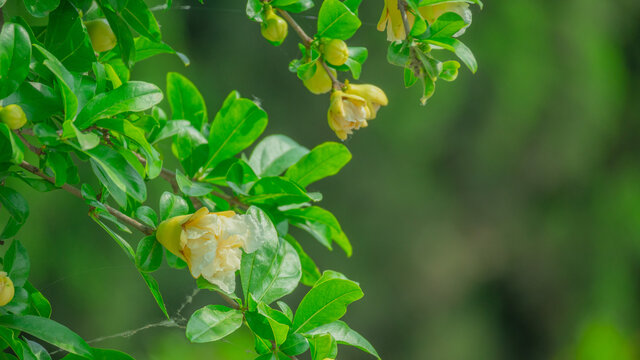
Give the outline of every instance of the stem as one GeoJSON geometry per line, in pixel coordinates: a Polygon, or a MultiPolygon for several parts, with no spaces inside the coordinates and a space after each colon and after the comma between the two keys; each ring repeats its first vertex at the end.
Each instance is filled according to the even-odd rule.
{"type": "Polygon", "coordinates": [[[313,40],[311,37],[306,34],[306,33],[296,21],[290,16],[288,12],[281,9],[278,9],[278,11],[294,30],[302,40],[305,47],[309,48],[313,40]]]}
{"type": "MultiPolygon", "coordinates": [[[[150,235],[154,233],[154,229],[143,224],[112,207],[108,205],[104,204],[108,212],[119,220],[129,225],[139,231],[147,235],[150,235]]],[[[23,161],[19,166],[35,175],[36,175],[55,185],[55,179],[45,174],[36,167],[29,163],[23,161]]],[[[81,199],[83,199],[82,194],[80,190],[68,184],[63,184],[60,188],[81,199]]]]}
{"type": "Polygon", "coordinates": [[[31,151],[39,156],[43,154],[43,151],[33,145],[25,139],[20,130],[19,130],[15,132],[16,134],[20,139],[31,151]]]}
{"type": "Polygon", "coordinates": [[[410,35],[411,29],[410,24],[409,26],[408,18],[406,10],[407,10],[407,4],[405,0],[398,0],[398,8],[401,14],[402,19],[405,31],[405,37],[408,39],[410,35]]]}

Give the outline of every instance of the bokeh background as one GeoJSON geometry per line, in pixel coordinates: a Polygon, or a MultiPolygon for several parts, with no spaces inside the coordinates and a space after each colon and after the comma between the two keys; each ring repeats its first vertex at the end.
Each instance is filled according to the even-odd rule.
{"type": "MultiPolygon", "coordinates": [[[[382,86],[391,102],[368,127],[346,142],[354,158],[340,174],[311,186],[324,194],[323,206],[336,213],[356,249],[351,260],[338,250],[330,253],[306,236],[298,236],[323,269],[335,269],[360,282],[366,297],[349,308],[348,323],[372,342],[384,359],[480,360],[485,359],[633,359],[640,355],[636,346],[640,341],[640,85],[640,3],[636,0],[528,0],[486,1],[484,10],[474,9],[474,23],[462,39],[475,53],[480,66],[476,76],[463,68],[456,83],[438,83],[436,94],[425,107],[419,106],[420,89],[404,89],[401,70],[386,63],[386,36],[375,29],[383,0],[365,0],[360,8],[364,26],[349,43],[370,48],[361,81],[382,86]]],[[[164,85],[166,71],[177,71],[192,79],[206,98],[211,119],[231,89],[258,100],[270,116],[266,134],[285,133],[309,148],[335,137],[325,122],[328,96],[313,96],[286,67],[298,53],[294,32],[283,46],[274,48],[261,38],[258,25],[244,16],[245,0],[208,0],[201,6],[194,0],[174,1],[175,9],[157,12],[165,40],[192,59],[188,68],[168,54],[136,65],[131,77],[164,85]]],[[[20,237],[32,257],[32,282],[53,302],[54,317],[90,340],[161,321],[162,316],[139,276],[115,243],[86,216],[86,207],[78,200],[60,192],[41,194],[25,189],[32,212],[20,237]]],[[[190,345],[179,328],[152,328],[129,337],[106,340],[93,345],[123,349],[139,359],[252,359],[253,340],[243,331],[218,344],[190,345]]],[[[175,311],[195,287],[188,274],[163,266],[157,275],[170,311],[175,311]]],[[[206,303],[220,301],[215,294],[200,293],[184,312],[188,314],[206,303]]],[[[339,359],[369,359],[368,355],[341,346],[339,359]]],[[[154,181],[149,196],[154,208],[159,194],[169,188],[160,181],[154,181]]],[[[315,27],[313,16],[294,17],[311,33],[315,27]]],[[[20,10],[17,1],[9,0],[8,9],[20,10]]],[[[290,297],[301,297],[302,288],[290,297]]]]}

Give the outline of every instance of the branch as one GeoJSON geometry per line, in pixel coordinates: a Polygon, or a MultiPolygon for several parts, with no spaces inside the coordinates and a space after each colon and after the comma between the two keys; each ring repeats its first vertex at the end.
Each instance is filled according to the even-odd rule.
{"type": "Polygon", "coordinates": [[[290,16],[288,12],[281,9],[278,9],[278,11],[283,17],[290,25],[302,40],[305,47],[309,48],[309,47],[313,41],[313,39],[309,36],[306,33],[296,21],[290,16]]]}
{"type": "Polygon", "coordinates": [[[398,8],[401,14],[405,32],[405,38],[408,39],[411,31],[411,28],[408,21],[408,18],[406,10],[407,10],[407,4],[405,0],[398,0],[398,8]]]}
{"type": "Polygon", "coordinates": [[[21,130],[19,130],[14,133],[20,138],[20,139],[31,151],[39,156],[43,154],[43,151],[30,143],[24,137],[21,130]]]}
{"type": "MultiPolygon", "coordinates": [[[[108,212],[119,220],[129,225],[139,231],[147,235],[150,235],[154,233],[154,229],[143,224],[121,212],[111,206],[104,204],[108,212]]],[[[36,167],[29,163],[23,161],[19,166],[35,175],[36,175],[55,185],[55,179],[45,174],[36,167]]],[[[81,199],[83,199],[82,194],[80,190],[68,184],[63,184],[60,188],[81,199]]]]}

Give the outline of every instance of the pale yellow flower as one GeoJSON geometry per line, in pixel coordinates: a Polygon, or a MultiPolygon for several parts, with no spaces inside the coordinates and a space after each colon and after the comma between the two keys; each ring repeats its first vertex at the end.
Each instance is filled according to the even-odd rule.
{"type": "Polygon", "coordinates": [[[0,271],[0,306],[4,306],[8,304],[13,298],[15,293],[14,285],[11,279],[8,277],[6,272],[0,271]]]}
{"type": "Polygon", "coordinates": [[[212,213],[205,208],[201,208],[194,214],[174,217],[163,222],[158,228],[156,236],[159,242],[165,246],[168,250],[185,261],[188,265],[192,276],[196,279],[201,276],[211,283],[217,285],[223,292],[232,293],[235,289],[235,272],[240,268],[243,249],[247,254],[256,251],[270,237],[275,237],[275,230],[263,214],[251,209],[244,216],[231,211],[212,213]]]}
{"type": "Polygon", "coordinates": [[[341,140],[346,140],[348,136],[355,130],[368,126],[367,119],[369,119],[371,114],[367,106],[366,100],[358,95],[348,94],[342,91],[334,91],[331,95],[329,111],[328,112],[328,121],[331,128],[341,140]]]}

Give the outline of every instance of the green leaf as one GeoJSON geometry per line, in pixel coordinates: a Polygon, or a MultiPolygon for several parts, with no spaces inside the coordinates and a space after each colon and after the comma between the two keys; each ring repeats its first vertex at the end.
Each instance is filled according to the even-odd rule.
{"type": "MultiPolygon", "coordinates": [[[[172,47],[162,42],[157,42],[141,36],[134,39],[134,43],[135,53],[134,62],[137,63],[144,60],[159,54],[173,54],[179,57],[185,66],[190,65],[190,60],[185,54],[175,51],[172,47]]],[[[116,48],[102,56],[100,60],[107,60],[111,61],[115,58],[120,57],[120,51],[116,48]]]]}
{"type": "Polygon", "coordinates": [[[344,65],[337,67],[337,70],[344,71],[350,70],[355,80],[359,79],[362,70],[362,66],[368,57],[368,50],[364,47],[349,47],[349,57],[344,65]]]}
{"type": "Polygon", "coordinates": [[[171,319],[168,313],[157,282],[156,279],[149,274],[140,272],[140,273],[152,294],[157,304],[167,319],[171,319]]]}
{"type": "Polygon", "coordinates": [[[132,81],[126,83],[119,87],[106,93],[100,94],[89,101],[79,113],[75,123],[78,128],[83,129],[91,125],[99,119],[107,118],[125,112],[137,112],[147,110],[158,104],[163,98],[162,91],[156,86],[151,83],[132,81]]]}
{"type": "Polygon", "coordinates": [[[125,21],[136,31],[143,36],[155,41],[161,41],[161,35],[160,28],[155,17],[143,0],[128,0],[125,8],[120,12],[125,21]]]}
{"type": "Polygon", "coordinates": [[[305,352],[309,349],[309,343],[307,339],[303,336],[299,334],[289,334],[289,335],[285,342],[280,346],[280,350],[284,353],[291,356],[296,356],[301,354],[305,352]]]}
{"type": "Polygon", "coordinates": [[[249,254],[244,253],[242,257],[241,268],[240,273],[244,296],[246,299],[249,293],[252,294],[256,301],[269,304],[292,292],[297,286],[300,280],[301,274],[301,267],[300,260],[296,251],[291,245],[282,239],[278,239],[274,229],[273,233],[275,238],[265,244],[254,252],[249,254]]]}
{"type": "Polygon", "coordinates": [[[24,144],[19,139],[8,127],[4,122],[0,122],[0,144],[0,162],[10,161],[15,164],[20,164],[23,162],[25,149],[24,144]]]}
{"type": "Polygon", "coordinates": [[[47,153],[46,158],[46,166],[53,172],[55,180],[55,186],[59,187],[66,183],[67,177],[68,167],[67,158],[60,153],[54,151],[47,153]]]}
{"type": "Polygon", "coordinates": [[[156,240],[155,236],[148,236],[139,241],[135,257],[135,261],[136,265],[140,271],[149,272],[156,271],[161,265],[163,257],[163,246],[156,240]]]}
{"type": "Polygon", "coordinates": [[[295,182],[301,186],[306,188],[309,184],[326,177],[334,175],[340,171],[340,169],[350,161],[352,156],[346,146],[335,142],[326,142],[312,149],[311,152],[303,157],[286,172],[285,177],[295,182]]]}
{"type": "Polygon", "coordinates": [[[195,182],[190,179],[178,169],[176,171],[176,181],[181,191],[185,194],[189,196],[203,196],[209,194],[215,187],[211,184],[199,182],[195,182]]]}
{"type": "MultiPolygon", "coordinates": [[[[7,346],[11,348],[16,355],[17,353],[21,360],[37,360],[35,356],[28,345],[21,340],[16,338],[17,333],[9,329],[10,328],[0,327],[0,344],[3,344],[3,348],[7,346]]],[[[0,359],[18,359],[15,357],[3,351],[0,355],[10,355],[6,357],[0,357],[0,359]]]]}
{"type": "Polygon", "coordinates": [[[346,40],[353,36],[357,30],[361,26],[361,22],[356,14],[349,9],[345,4],[338,0],[324,0],[318,15],[318,28],[317,37],[325,37],[346,40]]]}
{"type": "Polygon", "coordinates": [[[250,329],[256,334],[262,338],[272,340],[278,345],[282,344],[286,339],[289,327],[286,323],[288,320],[283,314],[269,308],[262,303],[258,304],[259,312],[249,311],[245,312],[245,318],[250,329]]]}
{"type": "Polygon", "coordinates": [[[238,93],[233,91],[226,99],[222,107],[216,116],[212,124],[209,139],[209,144],[210,154],[209,159],[204,166],[205,171],[213,167],[222,161],[235,155],[249,146],[260,136],[266,127],[268,121],[266,113],[257,105],[252,101],[239,97],[238,93]]]}
{"type": "Polygon", "coordinates": [[[47,15],[51,11],[57,8],[61,0],[24,0],[25,7],[33,16],[38,17],[43,17],[47,15]]]}
{"type": "Polygon", "coordinates": [[[457,78],[458,74],[458,71],[460,67],[460,63],[452,60],[453,61],[446,61],[442,63],[442,70],[440,74],[439,73],[439,78],[444,80],[447,81],[453,81],[457,78]]]}
{"type": "Polygon", "coordinates": [[[452,37],[462,29],[469,25],[464,20],[459,14],[451,12],[447,12],[440,16],[434,23],[430,25],[427,32],[419,38],[445,38],[452,37]]]}
{"type": "Polygon", "coordinates": [[[187,263],[172,253],[165,249],[164,250],[165,258],[168,266],[169,266],[176,269],[183,269],[187,267],[187,263]]]}
{"type": "MultiPolygon", "coordinates": [[[[134,360],[132,357],[126,354],[119,351],[106,349],[100,349],[92,348],[93,355],[94,360],[134,360]]],[[[80,360],[84,358],[73,354],[68,355],[61,359],[64,360],[80,360]]]]}
{"type": "Polygon", "coordinates": [[[278,176],[310,151],[285,135],[272,135],[266,137],[259,143],[255,147],[249,159],[248,163],[253,169],[258,176],[278,176]]]}
{"type": "Polygon", "coordinates": [[[275,206],[294,204],[302,204],[313,200],[306,191],[295,183],[280,177],[264,177],[255,183],[250,192],[250,196],[244,198],[245,202],[250,204],[271,205],[277,205],[275,206]]]}
{"type": "Polygon", "coordinates": [[[470,49],[459,40],[454,38],[431,38],[425,41],[434,45],[439,46],[456,54],[456,55],[474,74],[477,70],[477,62],[473,54],[470,49]]]}
{"type": "Polygon", "coordinates": [[[91,158],[91,164],[95,174],[107,188],[116,201],[122,206],[126,207],[126,199],[128,195],[137,202],[142,204],[146,199],[147,193],[145,184],[139,173],[116,151],[104,145],[98,145],[100,146],[83,152],[91,158]]]}
{"type": "Polygon", "coordinates": [[[58,86],[60,90],[62,97],[65,117],[63,118],[66,120],[72,120],[76,115],[78,108],[78,99],[73,90],[74,80],[73,76],[55,56],[42,47],[36,44],[32,45],[46,58],[43,63],[54,75],[56,77],[58,86]]]}
{"type": "Polygon", "coordinates": [[[363,337],[358,333],[350,328],[347,324],[340,320],[323,325],[305,333],[310,335],[321,334],[331,334],[338,344],[350,345],[355,347],[374,356],[380,360],[380,357],[372,345],[363,337]]]}
{"type": "Polygon", "coordinates": [[[63,124],[63,131],[62,138],[69,138],[76,137],[78,141],[82,150],[89,150],[94,148],[99,145],[100,139],[98,135],[90,132],[84,133],[75,126],[71,120],[66,120],[63,124]]]}
{"type": "Polygon", "coordinates": [[[158,217],[155,211],[151,208],[147,206],[141,206],[136,209],[135,214],[136,218],[138,218],[141,222],[150,227],[155,228],[158,226],[158,217]]]}
{"type": "Polygon", "coordinates": [[[337,356],[337,344],[334,338],[329,334],[320,334],[318,335],[313,335],[308,339],[310,347],[310,352],[312,360],[323,360],[328,358],[332,359],[337,356]]]}
{"type": "Polygon", "coordinates": [[[0,34],[0,99],[3,99],[18,89],[20,85],[26,78],[29,72],[29,65],[31,57],[31,43],[28,33],[23,26],[13,23],[5,23],[2,27],[0,34]]]}
{"type": "Polygon", "coordinates": [[[8,104],[18,104],[23,110],[30,121],[34,123],[40,123],[57,113],[63,113],[61,97],[53,88],[41,83],[25,81],[21,84],[17,90],[3,101],[8,104]]]}
{"type": "Polygon", "coordinates": [[[188,120],[196,130],[202,131],[204,125],[208,123],[208,115],[204,99],[194,84],[185,77],[180,74],[173,72],[167,73],[167,96],[172,112],[172,119],[179,119],[188,120]]]}
{"type": "Polygon", "coordinates": [[[27,343],[29,347],[35,358],[34,360],[51,360],[51,357],[48,352],[43,346],[38,343],[34,341],[27,340],[27,343]]]}
{"type": "Polygon", "coordinates": [[[189,340],[194,343],[201,343],[215,341],[223,338],[237,330],[242,325],[243,317],[243,312],[220,305],[208,305],[194,312],[187,323],[186,335],[189,340]]]}
{"type": "Polygon", "coordinates": [[[163,163],[161,154],[148,142],[144,131],[127,120],[115,118],[109,118],[97,121],[97,126],[108,129],[132,139],[139,147],[146,160],[145,171],[149,179],[153,179],[160,175],[163,163]]]}
{"type": "Polygon", "coordinates": [[[248,0],[245,10],[246,14],[250,19],[254,21],[261,22],[264,20],[264,16],[263,12],[264,8],[264,4],[259,0],[248,0]]]}
{"type": "Polygon", "coordinates": [[[24,332],[69,352],[75,354],[80,355],[87,359],[93,359],[92,350],[81,337],[64,326],[52,320],[37,316],[27,315],[23,316],[13,315],[0,316],[0,325],[13,329],[24,332]]]}
{"type": "Polygon", "coordinates": [[[169,192],[164,192],[161,197],[159,205],[160,209],[160,217],[161,221],[177,216],[182,215],[188,214],[189,208],[187,202],[181,197],[173,194],[169,192]]]}
{"type": "Polygon", "coordinates": [[[121,57],[124,64],[127,68],[131,67],[135,58],[135,45],[132,33],[127,24],[117,13],[104,6],[100,6],[100,8],[103,12],[107,20],[117,39],[117,46],[120,52],[121,57]]]}
{"type": "Polygon", "coordinates": [[[275,0],[270,3],[273,7],[282,9],[283,10],[294,13],[299,13],[307,10],[311,8],[315,5],[313,0],[275,0]]]}
{"type": "Polygon", "coordinates": [[[349,258],[352,254],[352,247],[348,239],[344,233],[338,221],[332,213],[320,207],[312,206],[311,207],[292,209],[284,213],[292,224],[303,229],[312,235],[323,245],[330,249],[332,241],[335,241],[345,252],[349,258]]]}
{"type": "Polygon", "coordinates": [[[23,287],[28,278],[30,270],[30,261],[26,250],[18,240],[14,240],[4,256],[3,263],[4,261],[3,269],[11,279],[16,287],[23,287]]]}
{"type": "Polygon", "coordinates": [[[14,235],[25,222],[29,214],[29,210],[28,203],[20,193],[10,188],[4,186],[0,186],[0,204],[9,212],[10,218],[8,223],[0,237],[1,238],[8,238],[14,235]]]}
{"type": "Polygon", "coordinates": [[[89,36],[75,7],[68,0],[63,0],[61,6],[50,14],[46,32],[45,44],[48,50],[60,60],[64,67],[71,71],[83,73],[92,69],[92,64],[97,60],[89,36]]]}
{"type": "Polygon", "coordinates": [[[45,298],[43,294],[36,289],[28,280],[24,285],[24,289],[28,292],[29,296],[29,303],[32,305],[33,313],[39,316],[49,318],[52,311],[50,302],[45,298]]]}
{"type": "Polygon", "coordinates": [[[298,254],[300,259],[302,271],[302,276],[300,281],[305,285],[309,286],[313,286],[321,276],[321,274],[317,266],[313,260],[303,249],[296,239],[295,239],[290,235],[287,234],[284,238],[288,243],[292,245],[298,254]]]}
{"type": "Polygon", "coordinates": [[[252,169],[245,161],[239,159],[232,164],[228,171],[226,175],[226,183],[231,189],[237,193],[244,195],[248,195],[248,192],[255,182],[259,179],[252,169]]]}
{"type": "Polygon", "coordinates": [[[346,313],[347,305],[363,297],[363,293],[358,284],[333,271],[325,271],[323,275],[309,292],[305,295],[296,311],[292,328],[293,332],[302,333],[322,325],[330,323],[339,319],[346,313]]]}

